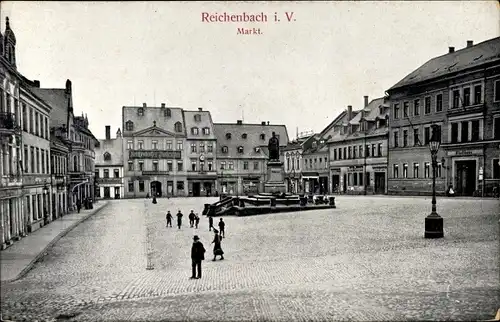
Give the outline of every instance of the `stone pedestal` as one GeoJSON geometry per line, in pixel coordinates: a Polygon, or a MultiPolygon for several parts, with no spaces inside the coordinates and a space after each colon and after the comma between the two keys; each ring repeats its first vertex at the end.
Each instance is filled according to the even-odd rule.
{"type": "Polygon", "coordinates": [[[269,193],[277,192],[282,193],[286,193],[286,185],[284,179],[284,171],[283,162],[277,161],[270,161],[267,165],[267,180],[264,185],[264,192],[269,193]]]}

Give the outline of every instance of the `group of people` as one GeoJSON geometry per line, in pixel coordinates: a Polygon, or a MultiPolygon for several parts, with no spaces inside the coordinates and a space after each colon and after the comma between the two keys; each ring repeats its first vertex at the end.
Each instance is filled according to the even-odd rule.
{"type": "MultiPolygon", "coordinates": [[[[193,243],[191,251],[192,267],[192,274],[191,279],[200,279],[202,274],[201,265],[202,260],[205,260],[205,248],[198,235],[193,236],[193,243]]],[[[214,238],[211,244],[214,244],[213,252],[214,256],[213,261],[216,261],[217,256],[220,256],[220,260],[224,260],[224,252],[221,245],[222,239],[225,238],[225,223],[221,217],[218,224],[219,230],[214,227],[213,217],[208,215],[209,221],[209,231],[214,231],[214,238]]],[[[188,216],[191,228],[198,228],[200,218],[192,209],[188,216]]],[[[167,211],[166,217],[167,225],[166,227],[172,227],[172,221],[173,217],[170,211],[167,211]]],[[[183,214],[179,209],[177,215],[177,224],[179,230],[182,225],[182,220],[183,214]]]]}

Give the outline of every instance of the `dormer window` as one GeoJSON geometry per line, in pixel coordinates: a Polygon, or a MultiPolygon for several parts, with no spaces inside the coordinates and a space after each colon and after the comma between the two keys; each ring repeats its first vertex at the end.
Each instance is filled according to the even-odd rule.
{"type": "Polygon", "coordinates": [[[203,129],[203,134],[206,135],[210,135],[210,128],[206,127],[204,128],[203,129]]]}
{"type": "Polygon", "coordinates": [[[164,110],[164,116],[167,117],[171,117],[171,110],[170,108],[166,108],[168,109],[164,110]]]}
{"type": "Polygon", "coordinates": [[[242,136],[243,139],[247,139],[247,134],[245,133],[243,133],[242,136]]]}
{"type": "Polygon", "coordinates": [[[182,132],[182,123],[180,122],[176,122],[174,126],[175,128],[175,132],[182,132]]]}
{"type": "Polygon", "coordinates": [[[199,114],[195,114],[194,117],[195,122],[201,122],[201,115],[199,114]]]}
{"type": "Polygon", "coordinates": [[[243,153],[244,152],[244,148],[241,146],[239,146],[238,149],[238,153],[243,153]]]}
{"type": "Polygon", "coordinates": [[[265,134],[260,134],[260,138],[261,140],[265,140],[265,134]]]}
{"type": "Polygon", "coordinates": [[[379,108],[379,114],[382,115],[383,113],[383,108],[381,105],[379,108]]]}
{"type": "Polygon", "coordinates": [[[199,129],[197,127],[193,127],[192,129],[191,127],[191,134],[194,135],[199,135],[199,129]]]}
{"type": "Polygon", "coordinates": [[[231,138],[231,133],[226,133],[226,137],[225,135],[226,139],[230,140],[231,138]]]}
{"type": "Polygon", "coordinates": [[[127,131],[133,131],[134,129],[134,124],[133,122],[129,120],[129,121],[126,122],[125,127],[127,131]]]}
{"type": "Polygon", "coordinates": [[[227,146],[223,146],[221,149],[222,153],[228,153],[228,147],[227,146]]]}
{"type": "Polygon", "coordinates": [[[111,154],[107,152],[105,152],[103,158],[104,156],[104,160],[106,161],[110,161],[111,159],[111,154]]]}
{"type": "Polygon", "coordinates": [[[144,114],[144,110],[141,106],[141,108],[138,108],[138,113],[137,111],[138,115],[139,116],[143,116],[144,114]]]}

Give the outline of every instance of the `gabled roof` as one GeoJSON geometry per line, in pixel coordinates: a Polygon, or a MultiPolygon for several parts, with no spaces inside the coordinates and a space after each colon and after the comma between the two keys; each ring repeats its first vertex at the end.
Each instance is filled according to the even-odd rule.
{"type": "Polygon", "coordinates": [[[389,91],[405,86],[425,81],[444,76],[448,74],[454,73],[495,61],[500,61],[500,36],[480,43],[476,45],[458,50],[457,51],[433,58],[415,70],[389,89],[389,91]]]}
{"type": "Polygon", "coordinates": [[[238,158],[267,158],[267,147],[269,139],[274,131],[279,138],[280,147],[284,148],[288,143],[289,138],[285,125],[272,125],[251,124],[219,123],[214,123],[214,130],[217,141],[217,158],[221,157],[238,158]],[[221,150],[223,146],[228,146],[228,153],[222,153],[221,150]],[[238,147],[243,146],[243,153],[238,153],[238,147]],[[227,133],[231,133],[231,139],[226,138],[227,133]],[[265,135],[263,141],[260,137],[261,133],[265,135]],[[246,133],[246,139],[241,136],[246,133]],[[255,150],[258,146],[258,151],[255,150]]]}
{"type": "Polygon", "coordinates": [[[208,111],[190,111],[184,110],[184,118],[186,125],[186,129],[187,139],[208,139],[215,140],[214,128],[210,112],[208,111]],[[199,135],[193,135],[191,132],[191,128],[196,127],[199,129],[199,135]],[[204,135],[202,129],[205,128],[209,128],[209,135],[204,135]],[[200,121],[195,121],[195,115],[200,115],[200,121]]]}

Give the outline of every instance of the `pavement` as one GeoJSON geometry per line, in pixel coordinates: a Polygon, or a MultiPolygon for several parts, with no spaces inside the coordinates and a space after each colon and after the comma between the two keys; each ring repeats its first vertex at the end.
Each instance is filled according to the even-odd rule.
{"type": "Polygon", "coordinates": [[[34,265],[34,264],[45,252],[49,248],[68,232],[82,222],[98,212],[108,204],[105,200],[94,204],[94,208],[90,210],[81,209],[80,213],[75,212],[64,216],[42,227],[36,231],[16,242],[11,246],[0,252],[0,280],[2,283],[16,280],[23,277],[34,265]]]}
{"type": "Polygon", "coordinates": [[[430,197],[388,197],[336,196],[337,209],[318,210],[245,217],[224,217],[227,235],[222,244],[225,260],[211,262],[213,233],[208,231],[208,220],[203,216],[198,229],[189,227],[187,215],[191,209],[201,213],[204,203],[214,203],[214,198],[185,198],[159,199],[157,205],[143,199],[110,201],[109,206],[76,227],[55,243],[23,278],[2,284],[0,295],[3,318],[18,321],[144,321],[165,320],[174,321],[238,321],[243,320],[300,321],[351,320],[357,321],[390,320],[486,320],[494,318],[500,304],[499,257],[499,200],[438,198],[437,211],[444,218],[445,238],[436,240],[423,239],[424,219],[430,212],[430,197]],[[207,250],[202,279],[191,280],[190,248],[194,234],[199,235],[207,250]],[[166,209],[175,214],[179,209],[185,214],[182,229],[164,227],[166,209]]]}

